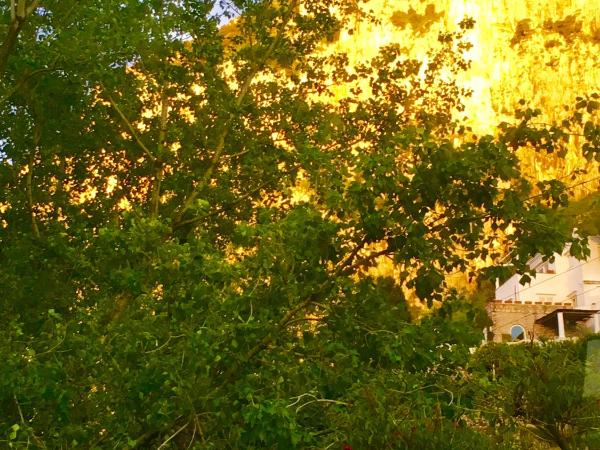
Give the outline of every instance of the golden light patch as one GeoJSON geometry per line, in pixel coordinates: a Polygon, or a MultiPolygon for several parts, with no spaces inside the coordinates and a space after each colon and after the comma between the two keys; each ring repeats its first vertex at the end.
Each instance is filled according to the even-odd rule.
{"type": "Polygon", "coordinates": [[[157,284],[152,290],[152,295],[154,298],[155,299],[160,301],[161,300],[164,298],[164,288],[163,284],[157,284]]]}
{"type": "Polygon", "coordinates": [[[75,194],[73,197],[74,201],[78,204],[83,204],[87,202],[96,198],[98,191],[97,187],[93,186],[88,186],[86,190],[80,193],[75,194]]]}
{"type": "Polygon", "coordinates": [[[315,197],[316,193],[310,183],[310,181],[307,176],[306,172],[301,169],[298,172],[295,184],[292,188],[291,197],[290,201],[292,205],[296,205],[302,203],[311,201],[311,198],[315,197]]]}
{"type": "Polygon", "coordinates": [[[131,210],[132,207],[131,204],[127,198],[124,197],[120,199],[117,205],[118,209],[122,211],[127,211],[131,210]]]}
{"type": "Polygon", "coordinates": [[[165,191],[160,197],[160,203],[163,204],[167,203],[170,200],[176,196],[176,193],[173,191],[165,191]]]}
{"type": "Polygon", "coordinates": [[[171,144],[170,149],[170,151],[176,155],[177,155],[182,146],[180,142],[178,141],[171,144]]]}
{"type": "Polygon", "coordinates": [[[107,178],[105,188],[105,193],[107,194],[111,194],[115,189],[118,185],[118,178],[116,175],[112,175],[107,178]]]}

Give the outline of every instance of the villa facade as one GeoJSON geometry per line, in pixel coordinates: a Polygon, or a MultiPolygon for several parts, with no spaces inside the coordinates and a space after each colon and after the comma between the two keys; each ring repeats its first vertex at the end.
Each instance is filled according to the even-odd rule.
{"type": "Polygon", "coordinates": [[[496,342],[538,339],[542,337],[558,339],[580,336],[585,333],[600,332],[600,236],[589,237],[590,257],[581,261],[571,256],[568,244],[561,254],[555,253],[553,262],[543,261],[541,255],[537,255],[528,261],[529,267],[537,272],[530,282],[524,285],[520,284],[521,274],[516,274],[501,284],[497,283],[494,300],[488,304],[488,312],[493,324],[484,331],[486,340],[492,340],[496,342]]]}

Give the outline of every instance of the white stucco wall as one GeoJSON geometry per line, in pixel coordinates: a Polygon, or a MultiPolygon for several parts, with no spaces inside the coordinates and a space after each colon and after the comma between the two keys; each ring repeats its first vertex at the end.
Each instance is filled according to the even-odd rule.
{"type": "Polygon", "coordinates": [[[600,281],[600,244],[594,242],[590,244],[590,256],[588,260],[590,263],[585,265],[583,268],[583,279],[586,281],[600,281]]]}
{"type": "MultiPolygon", "coordinates": [[[[590,239],[590,257],[585,261],[580,261],[570,256],[567,250],[563,255],[555,254],[554,269],[555,273],[537,273],[530,283],[523,285],[519,283],[521,275],[517,273],[496,289],[496,300],[519,302],[550,302],[562,304],[574,299],[574,307],[584,309],[600,309],[600,238],[595,237],[590,239]]],[[[542,262],[538,255],[530,260],[530,267],[534,268],[542,262]]]]}
{"type": "Polygon", "coordinates": [[[546,274],[538,273],[531,282],[521,286],[519,281],[522,275],[516,274],[500,286],[496,291],[496,300],[509,300],[521,302],[528,301],[532,301],[536,302],[540,301],[544,302],[550,301],[562,303],[566,300],[570,292],[569,287],[571,286],[569,272],[554,274],[546,274]]]}

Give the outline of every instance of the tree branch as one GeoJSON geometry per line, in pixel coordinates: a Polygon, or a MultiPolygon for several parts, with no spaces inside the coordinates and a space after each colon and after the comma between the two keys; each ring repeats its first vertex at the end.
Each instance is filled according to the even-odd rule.
{"type": "Polygon", "coordinates": [[[40,2],[39,0],[34,0],[28,7],[26,4],[26,0],[18,0],[18,2],[15,6],[15,0],[11,0],[10,10],[11,16],[11,20],[8,28],[8,32],[0,48],[0,79],[4,77],[4,73],[10,56],[13,52],[17,42],[18,36],[24,25],[27,19],[35,10],[39,6],[40,2]]]}
{"type": "Polygon", "coordinates": [[[154,218],[158,217],[160,201],[160,192],[163,175],[163,168],[160,159],[162,156],[165,148],[167,131],[167,127],[169,103],[169,99],[167,95],[164,85],[161,91],[161,109],[160,126],[158,138],[158,145],[157,152],[159,160],[154,161],[156,166],[155,171],[155,177],[152,190],[152,209],[151,216],[154,218]]]}
{"type": "Polygon", "coordinates": [[[120,108],[106,88],[102,83],[101,86],[103,90],[106,97],[111,105],[117,113],[128,130],[132,135],[136,142],[149,159],[153,162],[156,162],[157,159],[143,142],[139,136],[135,129],[131,123],[120,108]]]}
{"type": "Polygon", "coordinates": [[[32,230],[36,238],[40,238],[40,232],[37,223],[36,216],[34,208],[33,193],[33,186],[32,181],[33,171],[33,167],[35,163],[35,155],[38,149],[40,138],[40,132],[39,127],[36,123],[34,130],[34,147],[30,153],[29,157],[28,170],[26,177],[26,184],[28,203],[31,221],[32,230]]]}
{"type": "Polygon", "coordinates": [[[298,313],[308,306],[311,302],[312,298],[315,294],[314,292],[310,299],[304,301],[287,312],[277,325],[274,330],[265,336],[253,347],[248,351],[244,357],[235,363],[225,372],[223,381],[218,388],[224,387],[235,375],[239,373],[239,369],[244,365],[251,360],[271,343],[274,339],[274,333],[284,328],[294,317],[298,313]]]}
{"type": "Polygon", "coordinates": [[[168,443],[169,442],[181,432],[189,425],[189,422],[182,426],[174,433],[165,440],[158,448],[158,450],[165,448],[168,443]]]}
{"type": "Polygon", "coordinates": [[[25,84],[34,77],[40,74],[47,72],[52,72],[60,69],[56,67],[49,68],[45,68],[39,69],[33,71],[28,74],[17,83],[10,91],[0,98],[0,105],[7,101],[25,84]]]}
{"type": "Polygon", "coordinates": [[[243,195],[236,200],[213,211],[187,220],[178,222],[173,224],[172,229],[175,230],[183,227],[187,225],[193,225],[207,218],[218,214],[232,208],[237,205],[243,202],[267,186],[276,181],[280,177],[273,177],[258,186],[247,193],[243,195]]]}
{"type": "Polygon", "coordinates": [[[18,36],[25,22],[20,19],[14,19],[9,25],[8,32],[0,49],[0,77],[4,78],[4,73],[10,56],[13,51],[17,41],[18,36]]]}
{"type": "Polygon", "coordinates": [[[258,343],[248,351],[244,357],[235,363],[225,372],[223,381],[218,388],[222,388],[239,372],[239,368],[251,360],[271,343],[275,338],[275,333],[283,329],[293,321],[296,315],[307,307],[315,302],[315,298],[320,295],[328,288],[332,285],[332,280],[343,273],[346,268],[351,265],[355,257],[368,241],[365,236],[351,253],[341,262],[328,279],[315,289],[309,297],[288,311],[278,323],[274,330],[270,332],[258,343]]]}
{"type": "MultiPolygon", "coordinates": [[[[214,154],[208,167],[198,184],[191,193],[184,201],[183,205],[177,213],[173,221],[175,225],[179,222],[185,213],[192,205],[202,190],[205,188],[218,164],[225,147],[225,141],[229,131],[233,115],[230,113],[226,119],[221,132],[218,137],[215,149],[214,154]]],[[[252,68],[245,79],[239,91],[234,105],[239,108],[244,100],[249,91],[252,82],[261,68],[271,56],[284,35],[286,26],[292,18],[292,14],[298,1],[294,0],[290,6],[290,8],[281,25],[276,36],[271,43],[260,62],[256,63],[252,68]]]]}

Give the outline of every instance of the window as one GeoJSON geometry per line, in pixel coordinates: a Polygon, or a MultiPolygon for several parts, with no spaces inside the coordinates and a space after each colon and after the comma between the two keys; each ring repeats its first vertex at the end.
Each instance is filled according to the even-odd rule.
{"type": "Polygon", "coordinates": [[[520,325],[513,325],[511,328],[511,339],[513,342],[517,341],[521,341],[525,339],[525,329],[520,325]]]}

